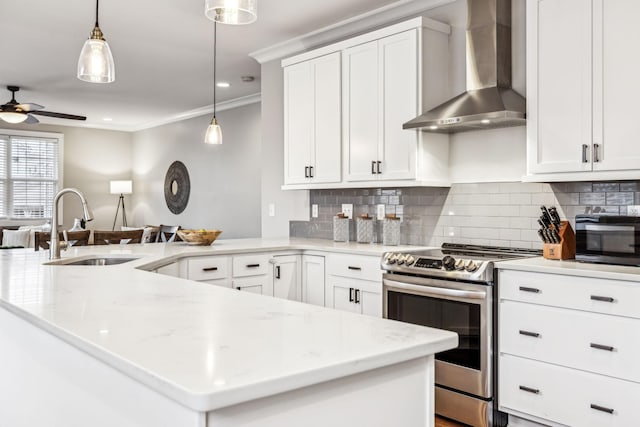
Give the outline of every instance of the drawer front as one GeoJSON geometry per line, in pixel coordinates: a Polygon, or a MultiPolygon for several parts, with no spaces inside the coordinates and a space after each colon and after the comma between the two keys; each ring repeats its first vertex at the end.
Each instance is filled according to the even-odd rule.
{"type": "Polygon", "coordinates": [[[250,254],[252,255],[233,256],[233,277],[241,277],[262,275],[267,274],[272,265],[269,262],[271,256],[267,254],[250,254]]]}
{"type": "Polygon", "coordinates": [[[640,382],[640,320],[559,308],[508,301],[501,301],[500,306],[500,323],[499,352],[520,356],[629,380],[640,382]]]}
{"type": "Polygon", "coordinates": [[[215,257],[196,257],[188,259],[188,279],[200,281],[222,279],[230,276],[230,258],[225,256],[217,256],[215,257]]]}
{"type": "Polygon", "coordinates": [[[562,275],[505,270],[500,270],[498,279],[499,287],[499,299],[504,300],[510,300],[562,307],[608,314],[632,317],[640,319],[640,283],[562,275]]]}
{"type": "Polygon", "coordinates": [[[382,281],[382,271],[380,267],[380,257],[375,257],[358,255],[338,254],[332,254],[328,257],[326,267],[327,273],[332,275],[374,281],[382,281]]]}
{"type": "Polygon", "coordinates": [[[640,384],[616,379],[508,355],[500,355],[499,400],[499,408],[504,411],[512,410],[554,422],[577,427],[629,426],[638,425],[637,407],[640,394],[640,384]]]}

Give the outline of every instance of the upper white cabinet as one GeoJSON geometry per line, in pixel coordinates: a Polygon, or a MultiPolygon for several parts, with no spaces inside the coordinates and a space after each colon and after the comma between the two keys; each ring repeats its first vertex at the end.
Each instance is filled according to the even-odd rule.
{"type": "Polygon", "coordinates": [[[337,52],[292,65],[284,68],[285,148],[285,184],[322,183],[340,182],[341,178],[341,109],[340,53],[337,52]]]}
{"type": "Polygon", "coordinates": [[[636,178],[640,169],[640,144],[631,144],[636,134],[634,106],[640,94],[640,57],[633,54],[636,40],[640,39],[640,29],[633,20],[640,12],[640,2],[629,0],[527,0],[527,103],[528,115],[527,138],[528,171],[529,175],[546,174],[543,179],[552,180],[608,179],[625,179],[636,178]]]}
{"type": "Polygon", "coordinates": [[[371,185],[382,186],[450,185],[448,178],[448,141],[445,135],[426,134],[417,130],[403,130],[402,125],[424,111],[446,100],[448,96],[448,42],[449,26],[426,18],[416,18],[404,22],[283,60],[285,93],[285,189],[354,187],[371,185]]]}

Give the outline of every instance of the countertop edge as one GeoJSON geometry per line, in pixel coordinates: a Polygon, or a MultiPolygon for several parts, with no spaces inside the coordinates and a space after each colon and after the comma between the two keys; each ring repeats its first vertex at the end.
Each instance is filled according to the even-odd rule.
{"type": "Polygon", "coordinates": [[[574,260],[550,260],[539,257],[534,258],[520,259],[496,262],[495,266],[500,270],[509,270],[542,273],[558,274],[601,279],[609,279],[636,282],[640,282],[640,268],[631,266],[625,266],[579,262],[574,260]]]}

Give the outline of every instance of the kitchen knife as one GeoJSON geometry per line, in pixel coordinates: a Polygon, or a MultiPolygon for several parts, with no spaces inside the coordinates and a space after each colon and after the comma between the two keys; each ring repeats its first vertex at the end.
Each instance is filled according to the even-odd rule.
{"type": "Polygon", "coordinates": [[[552,219],[552,221],[556,226],[556,227],[559,231],[561,220],[558,213],[556,208],[555,207],[551,207],[549,210],[549,213],[552,219]]]}
{"type": "Polygon", "coordinates": [[[549,224],[549,225],[553,223],[553,220],[549,212],[546,207],[547,206],[542,205],[540,208],[542,212],[542,216],[545,218],[545,222],[549,224]]]}
{"type": "Polygon", "coordinates": [[[539,229],[538,232],[538,234],[543,243],[548,243],[543,231],[543,229],[539,229]]]}
{"type": "Polygon", "coordinates": [[[551,228],[553,229],[550,229],[550,233],[555,243],[557,244],[561,242],[561,239],[558,232],[555,228],[551,228]]]}

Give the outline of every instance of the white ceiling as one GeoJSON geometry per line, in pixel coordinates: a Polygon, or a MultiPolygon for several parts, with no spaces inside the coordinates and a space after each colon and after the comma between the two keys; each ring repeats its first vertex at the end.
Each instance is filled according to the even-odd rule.
{"type": "MultiPolygon", "coordinates": [[[[91,84],[79,81],[75,76],[78,55],[94,24],[95,2],[86,0],[0,0],[0,13],[3,35],[0,39],[0,89],[9,84],[19,85],[22,89],[17,95],[18,102],[31,102],[44,105],[46,110],[87,116],[87,125],[127,130],[139,128],[149,123],[211,105],[213,100],[213,22],[204,17],[204,0],[103,0],[100,4],[100,26],[111,47],[116,63],[116,82],[109,84],[91,84]],[[110,123],[104,121],[105,116],[114,119],[110,123]]],[[[253,94],[260,93],[260,65],[247,54],[396,2],[406,4],[408,0],[259,0],[259,14],[256,23],[243,26],[218,25],[218,81],[225,80],[233,85],[227,89],[217,88],[218,102],[253,94]],[[243,74],[257,77],[253,83],[243,83],[240,78],[243,74]]],[[[42,122],[76,126],[79,122],[39,117],[42,122]]],[[[0,92],[0,104],[10,100],[10,92],[0,92]]]]}

